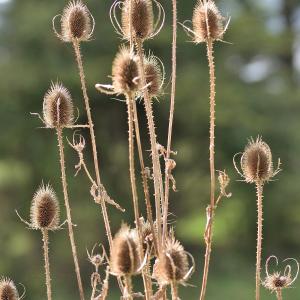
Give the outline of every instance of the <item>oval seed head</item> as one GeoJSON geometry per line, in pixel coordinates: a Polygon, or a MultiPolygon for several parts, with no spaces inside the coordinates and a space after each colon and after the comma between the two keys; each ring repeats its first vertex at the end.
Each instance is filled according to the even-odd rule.
{"type": "Polygon", "coordinates": [[[113,62],[112,71],[112,75],[113,85],[115,92],[119,94],[123,94],[134,93],[138,87],[137,83],[138,73],[138,68],[136,56],[134,54],[128,47],[122,46],[120,49],[113,62]]]}
{"type": "Polygon", "coordinates": [[[59,206],[57,198],[55,193],[53,189],[48,185],[46,186],[42,185],[36,192],[32,200],[31,209],[30,213],[31,223],[33,228],[43,230],[43,229],[50,230],[54,230],[58,228],[59,224],[59,206]]]}
{"type": "Polygon", "coordinates": [[[290,286],[292,282],[292,279],[290,274],[285,275],[287,276],[282,275],[278,272],[274,272],[276,273],[270,275],[266,277],[265,281],[263,282],[263,286],[267,289],[273,292],[277,291],[278,289],[282,289],[286,288],[290,286]]]}
{"type": "Polygon", "coordinates": [[[0,300],[19,300],[19,295],[15,285],[12,280],[11,280],[8,278],[1,278],[0,281],[0,300]]]}
{"type": "Polygon", "coordinates": [[[272,154],[269,146],[258,137],[255,142],[253,139],[250,140],[243,153],[241,161],[241,166],[243,174],[245,178],[246,182],[253,183],[263,183],[270,180],[274,174],[272,158],[272,154]]]}
{"type": "Polygon", "coordinates": [[[81,0],[73,1],[69,2],[69,4],[64,8],[63,13],[61,19],[61,39],[66,42],[72,42],[73,40],[82,41],[88,41],[92,33],[92,25],[93,20],[91,20],[91,15],[86,5],[83,4],[81,0]]]}
{"type": "Polygon", "coordinates": [[[138,238],[136,233],[132,230],[124,223],[121,228],[114,238],[112,246],[112,251],[110,257],[110,266],[111,270],[114,275],[119,276],[129,275],[129,276],[137,274],[141,263],[138,252],[138,238]]]}
{"type": "Polygon", "coordinates": [[[148,92],[150,97],[157,97],[161,94],[162,90],[163,82],[164,80],[163,75],[160,64],[158,60],[155,56],[151,55],[149,57],[145,59],[144,65],[146,81],[148,92]]]}
{"type": "Polygon", "coordinates": [[[172,234],[166,241],[166,248],[160,255],[157,260],[155,264],[154,271],[154,276],[160,284],[170,284],[174,282],[180,283],[186,281],[186,275],[188,274],[189,270],[188,256],[180,242],[175,239],[172,234]]]}
{"type": "Polygon", "coordinates": [[[194,40],[197,43],[206,42],[209,38],[213,40],[221,40],[225,31],[224,25],[223,23],[224,19],[220,13],[213,0],[209,0],[203,2],[200,0],[199,1],[194,9],[192,23],[193,24],[194,40]]]}
{"type": "Polygon", "coordinates": [[[74,120],[74,110],[72,98],[70,92],[60,83],[52,83],[50,89],[46,93],[44,97],[43,110],[43,114],[44,120],[47,126],[53,128],[71,126],[74,120]]]}
{"type": "Polygon", "coordinates": [[[152,0],[124,0],[123,2],[121,19],[122,23],[122,29],[124,36],[127,40],[130,40],[130,25],[131,23],[132,38],[135,40],[139,39],[144,40],[152,37],[154,29],[154,18],[153,11],[152,0]],[[131,3],[131,13],[130,10],[130,1],[131,3]]]}

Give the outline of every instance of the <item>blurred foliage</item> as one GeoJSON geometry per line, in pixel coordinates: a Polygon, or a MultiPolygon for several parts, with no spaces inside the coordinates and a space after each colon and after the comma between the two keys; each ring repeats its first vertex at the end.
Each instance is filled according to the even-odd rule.
{"type": "MultiPolygon", "coordinates": [[[[282,258],[289,257],[300,258],[300,203],[299,199],[300,165],[300,87],[300,6],[298,0],[227,0],[218,3],[225,15],[231,15],[232,19],[224,43],[217,43],[215,47],[217,91],[216,168],[226,169],[232,179],[230,187],[233,197],[224,201],[217,212],[211,270],[208,288],[208,299],[252,299],[254,295],[254,271],[256,228],[256,207],[254,186],[241,183],[232,165],[232,155],[242,150],[248,138],[260,134],[271,147],[275,159],[281,157],[284,169],[277,179],[266,186],[264,204],[265,215],[263,257],[275,254],[282,258]]],[[[27,231],[14,213],[15,208],[24,216],[28,216],[31,197],[41,181],[51,182],[62,200],[56,137],[52,130],[38,129],[40,122],[28,112],[41,112],[43,96],[52,81],[61,80],[71,91],[80,112],[79,122],[85,122],[80,85],[71,45],[64,44],[53,35],[51,22],[52,17],[60,12],[67,1],[25,0],[0,1],[0,126],[1,130],[0,147],[0,273],[26,285],[28,299],[45,299],[44,278],[40,233],[27,231]]],[[[197,270],[191,282],[197,287],[181,288],[182,299],[197,299],[201,280],[204,246],[202,237],[205,223],[205,210],[209,196],[208,129],[208,74],[205,46],[192,44],[179,25],[178,34],[178,75],[173,149],[177,151],[175,175],[179,192],[171,194],[171,219],[176,228],[177,236],[196,259],[197,270]]],[[[113,30],[108,17],[110,1],[88,0],[87,3],[96,20],[96,27],[93,40],[82,45],[88,85],[93,111],[103,180],[109,192],[127,211],[124,215],[110,207],[109,212],[113,233],[117,230],[123,220],[132,223],[133,217],[128,176],[127,128],[125,104],[96,93],[94,83],[109,83],[112,61],[121,41],[113,30]]],[[[77,225],[75,232],[86,291],[89,291],[89,279],[92,269],[87,260],[85,249],[90,248],[98,241],[107,245],[100,210],[90,198],[88,181],[83,175],[73,176],[77,158],[72,149],[66,148],[69,183],[74,221],[77,225]]],[[[66,229],[50,235],[54,299],[66,300],[78,297],[66,229]]],[[[159,142],[166,145],[169,106],[171,43],[171,1],[161,1],[167,13],[166,25],[158,37],[146,43],[146,47],[163,60],[167,73],[167,82],[164,95],[154,105],[159,142]]],[[[194,0],[178,1],[179,22],[191,18],[194,0]]],[[[150,149],[142,105],[139,106],[145,148],[150,149]]],[[[300,293],[298,288],[286,291],[286,299],[299,299],[300,293]]],[[[111,288],[110,299],[118,299],[117,289],[111,288]]],[[[274,299],[275,295],[264,292],[262,299],[274,299]]],[[[87,151],[87,163],[92,166],[91,152],[87,151]]],[[[115,280],[111,278],[110,285],[115,286],[115,280]]],[[[63,203],[61,199],[62,213],[64,217],[63,203]]]]}

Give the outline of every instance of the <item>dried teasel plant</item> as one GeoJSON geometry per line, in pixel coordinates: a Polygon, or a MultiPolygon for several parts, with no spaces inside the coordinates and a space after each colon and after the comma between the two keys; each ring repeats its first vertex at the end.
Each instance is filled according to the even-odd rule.
{"type": "Polygon", "coordinates": [[[164,24],[165,18],[165,14],[164,10],[162,6],[158,1],[154,0],[116,0],[112,5],[110,11],[110,16],[111,22],[116,32],[125,39],[131,42],[143,41],[155,37],[159,33],[162,28],[164,24]],[[157,15],[154,13],[153,4],[157,9],[157,15]],[[118,9],[121,14],[120,19],[118,16],[118,9]]]}
{"type": "Polygon", "coordinates": [[[153,275],[155,279],[157,279],[159,286],[171,285],[172,295],[172,300],[178,300],[178,284],[185,284],[192,274],[195,268],[195,263],[192,255],[185,251],[183,246],[175,238],[173,229],[171,229],[169,235],[166,240],[164,250],[159,254],[154,266],[153,271],[153,275]],[[191,268],[189,265],[189,257],[192,262],[191,268]]]}
{"type": "MultiPolygon", "coordinates": [[[[89,40],[92,36],[94,30],[95,22],[93,17],[86,5],[79,0],[75,1],[71,1],[65,8],[61,16],[61,34],[58,33],[55,27],[55,16],[53,20],[53,29],[56,35],[63,41],[72,43],[74,50],[75,58],[77,65],[83,96],[85,109],[87,117],[92,149],[94,167],[95,175],[95,179],[92,178],[90,171],[88,174],[89,179],[92,179],[93,184],[91,190],[93,192],[92,196],[97,204],[100,204],[102,212],[105,227],[110,247],[112,246],[112,236],[106,204],[108,202],[116,203],[108,196],[104,187],[101,181],[95,133],[89,98],[88,94],[82,57],[80,49],[80,43],[89,40]]],[[[83,300],[83,293],[80,294],[83,300]]]]}
{"type": "Polygon", "coordinates": [[[263,284],[264,287],[272,292],[275,292],[278,300],[282,300],[282,290],[290,287],[296,280],[298,276],[299,272],[299,264],[297,260],[293,258],[288,258],[284,260],[283,261],[284,265],[290,261],[295,263],[296,265],[296,273],[295,271],[293,276],[292,273],[292,268],[290,264],[286,265],[283,272],[279,271],[275,271],[272,273],[270,272],[269,267],[271,260],[275,260],[276,266],[277,268],[279,264],[278,259],[276,256],[272,255],[267,260],[265,266],[266,277],[262,284],[263,284]]]}
{"type": "Polygon", "coordinates": [[[111,272],[114,276],[123,277],[125,287],[123,293],[123,299],[132,299],[133,292],[132,287],[132,276],[140,274],[145,265],[146,256],[141,259],[139,252],[139,239],[136,230],[131,230],[129,226],[125,224],[123,224],[118,232],[115,236],[113,240],[113,244],[112,249],[110,255],[110,268],[111,272]]]}
{"type": "Polygon", "coordinates": [[[63,137],[63,128],[75,128],[86,127],[86,125],[74,125],[74,115],[73,117],[74,105],[71,95],[67,88],[64,87],[62,83],[52,83],[49,89],[45,94],[43,102],[43,114],[44,118],[42,118],[37,114],[46,127],[55,129],[57,136],[60,165],[61,177],[64,199],[66,211],[69,236],[77,281],[81,300],[84,300],[84,295],[81,277],[74,234],[69,197],[67,183],[63,137]]]}
{"type": "Polygon", "coordinates": [[[263,190],[264,184],[268,182],[280,172],[280,159],[278,159],[278,166],[274,171],[271,148],[258,136],[255,141],[251,138],[245,148],[243,153],[237,153],[233,159],[234,166],[240,176],[248,183],[252,183],[256,185],[257,197],[257,211],[258,215],[257,228],[257,244],[256,267],[256,300],[260,300],[261,268],[262,243],[263,213],[263,190]],[[241,171],[239,168],[235,160],[240,154],[240,163],[241,171]]]}
{"type": "Polygon", "coordinates": [[[51,281],[50,269],[49,256],[49,241],[48,232],[57,230],[61,228],[63,224],[59,225],[60,216],[60,212],[59,205],[56,194],[52,187],[49,184],[47,185],[42,184],[39,188],[35,193],[32,199],[30,211],[30,222],[26,221],[19,216],[18,211],[17,213],[22,222],[23,222],[31,229],[40,230],[42,234],[43,247],[43,251],[45,266],[46,283],[47,293],[47,299],[50,300],[52,299],[51,281]]]}
{"type": "Polygon", "coordinates": [[[25,288],[23,293],[20,297],[18,291],[15,284],[14,283],[10,278],[5,277],[1,277],[0,280],[0,299],[3,300],[22,300],[25,296],[25,288]]]}
{"type": "Polygon", "coordinates": [[[213,0],[198,0],[193,13],[192,21],[186,21],[181,24],[188,35],[194,43],[206,43],[209,72],[210,86],[210,117],[209,140],[209,152],[210,174],[210,204],[207,209],[207,222],[208,226],[205,231],[204,237],[206,245],[205,259],[200,300],[204,300],[205,299],[208,276],[212,244],[213,227],[214,219],[214,214],[216,206],[215,189],[216,184],[215,167],[215,124],[216,88],[216,84],[215,67],[213,46],[215,41],[221,40],[228,27],[229,21],[225,27],[224,24],[224,19],[218,9],[213,0]],[[188,22],[192,23],[193,30],[187,26],[188,22]]]}

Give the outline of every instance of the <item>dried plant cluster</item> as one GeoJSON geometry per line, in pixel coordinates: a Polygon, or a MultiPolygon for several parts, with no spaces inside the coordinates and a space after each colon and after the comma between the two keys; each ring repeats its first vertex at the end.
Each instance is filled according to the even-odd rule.
{"type": "MultiPolygon", "coordinates": [[[[165,73],[163,62],[152,53],[147,56],[144,51],[145,43],[156,36],[164,26],[165,14],[162,4],[156,0],[114,0],[110,10],[110,19],[116,32],[124,41],[112,63],[111,84],[96,83],[95,87],[100,92],[109,95],[117,95],[125,98],[128,123],[129,182],[131,189],[132,206],[135,218],[131,225],[121,224],[118,232],[113,237],[106,205],[112,205],[122,213],[124,209],[110,197],[102,182],[92,114],[85,76],[85,71],[81,51],[82,42],[91,40],[95,24],[94,18],[85,4],[80,0],[73,0],[62,10],[62,14],[53,17],[53,28],[56,35],[61,41],[73,44],[74,60],[78,68],[78,82],[81,86],[87,124],[77,124],[74,115],[74,102],[70,92],[61,82],[51,83],[50,88],[45,94],[42,103],[42,116],[36,113],[46,128],[53,130],[57,137],[57,148],[59,160],[57,167],[61,177],[61,183],[67,219],[60,225],[60,207],[55,191],[51,186],[42,184],[33,196],[30,212],[30,222],[26,221],[17,213],[20,219],[31,229],[39,230],[42,234],[47,300],[52,299],[52,294],[49,251],[49,231],[55,231],[67,224],[68,232],[80,299],[102,300],[110,298],[109,281],[115,276],[120,289],[121,299],[131,300],[137,298],[149,300],[168,299],[170,293],[173,300],[179,299],[178,285],[187,285],[195,269],[194,258],[175,237],[175,230],[168,222],[171,187],[176,192],[176,183],[173,173],[176,166],[175,156],[176,152],[172,151],[172,133],[175,107],[176,79],[177,2],[172,0],[173,13],[172,56],[172,78],[170,102],[170,113],[166,146],[159,143],[156,131],[153,107],[153,100],[163,95],[165,73]],[[95,245],[91,252],[87,251],[87,256],[94,269],[90,279],[91,288],[83,287],[73,227],[67,176],[65,158],[65,130],[73,130],[73,141],[68,143],[75,151],[79,160],[76,166],[76,175],[82,170],[90,181],[89,194],[96,204],[100,206],[108,240],[99,246],[95,245]],[[141,141],[137,98],[143,104],[147,120],[149,142],[151,146],[151,166],[145,166],[146,149],[141,141]],[[89,170],[85,160],[85,149],[90,146],[93,157],[93,170],[89,170]],[[144,289],[137,292],[133,282],[136,276],[142,276],[144,289]],[[141,173],[143,195],[138,194],[136,175],[141,173]],[[78,130],[88,130],[90,140],[86,141],[78,130]],[[142,217],[142,206],[146,207],[146,215],[142,217]],[[60,30],[56,24],[56,18],[60,18],[60,30]],[[154,197],[150,194],[153,187],[154,197]]],[[[217,176],[215,167],[216,85],[214,49],[215,42],[222,40],[229,23],[221,14],[213,0],[198,0],[193,11],[191,21],[185,21],[181,25],[195,44],[205,43],[207,52],[210,97],[208,103],[210,111],[209,120],[209,137],[210,197],[206,212],[207,221],[204,231],[205,252],[200,300],[205,300],[211,258],[214,222],[217,210],[222,199],[232,196],[227,191],[230,179],[225,171],[219,171],[217,176]],[[217,181],[219,185],[219,193],[217,193],[217,181]]],[[[260,300],[260,290],[261,284],[276,295],[277,299],[282,299],[282,290],[292,285],[299,274],[299,263],[295,260],[290,258],[283,261],[284,271],[270,271],[270,261],[274,260],[279,265],[277,257],[271,255],[266,262],[266,280],[261,279],[262,250],[263,188],[280,170],[280,160],[277,169],[274,168],[271,149],[259,136],[256,140],[250,139],[243,152],[234,155],[234,167],[245,182],[255,184],[257,193],[257,211],[256,300],[260,300]],[[296,272],[292,267],[292,261],[296,266],[296,272]],[[240,162],[235,161],[240,154],[240,162]]],[[[14,283],[9,279],[4,278],[0,280],[0,300],[11,300],[22,299],[14,283]]]]}

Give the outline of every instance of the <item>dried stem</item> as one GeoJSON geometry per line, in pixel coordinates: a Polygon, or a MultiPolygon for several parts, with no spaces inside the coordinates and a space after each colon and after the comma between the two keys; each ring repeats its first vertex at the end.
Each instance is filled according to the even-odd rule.
{"type": "Polygon", "coordinates": [[[63,142],[62,133],[62,129],[57,127],[57,131],[58,145],[60,158],[61,176],[63,189],[64,199],[66,210],[68,227],[69,235],[71,246],[72,253],[75,267],[75,271],[77,278],[78,286],[81,300],[84,300],[84,295],[81,277],[80,272],[75,241],[73,229],[73,227],[71,215],[71,210],[69,202],[69,198],[68,194],[67,183],[65,168],[65,159],[63,142]]]}
{"type": "Polygon", "coordinates": [[[171,284],[171,290],[172,296],[172,300],[178,300],[178,287],[177,283],[173,281],[171,284]]]}
{"type": "Polygon", "coordinates": [[[200,300],[204,300],[205,298],[208,277],[210,260],[212,244],[213,226],[214,219],[215,199],[215,141],[215,98],[216,94],[215,87],[215,68],[213,52],[213,42],[211,38],[208,38],[207,45],[207,54],[209,67],[210,85],[210,143],[209,150],[210,172],[210,206],[208,212],[209,224],[206,233],[206,247],[204,268],[200,298],[200,300]]]}
{"type": "MultiPolygon", "coordinates": [[[[87,92],[85,76],[82,59],[80,51],[80,48],[78,40],[74,40],[73,43],[74,50],[79,72],[81,84],[85,105],[89,127],[92,146],[94,165],[96,177],[97,185],[99,188],[101,185],[101,180],[99,166],[97,151],[96,141],[95,137],[93,120],[92,119],[91,110],[89,102],[89,98],[87,92]]],[[[112,244],[112,237],[111,230],[108,217],[106,205],[105,201],[101,201],[101,205],[103,217],[110,248],[111,248],[112,244]]]]}
{"type": "Polygon", "coordinates": [[[282,289],[278,289],[276,292],[277,300],[282,300],[283,299],[282,294],[282,289]]]}
{"type": "Polygon", "coordinates": [[[135,131],[136,140],[141,170],[143,186],[145,198],[147,215],[147,219],[150,223],[151,229],[153,236],[153,242],[156,253],[158,248],[157,243],[156,234],[154,225],[152,211],[150,197],[149,189],[148,180],[145,167],[143,153],[142,145],[140,136],[139,123],[137,111],[136,103],[137,102],[133,101],[132,105],[134,117],[135,131]]]}
{"type": "Polygon", "coordinates": [[[161,205],[163,201],[162,178],[159,157],[157,149],[157,145],[155,129],[153,113],[152,108],[152,101],[149,94],[148,90],[146,87],[146,81],[144,63],[144,56],[142,44],[141,40],[138,39],[136,42],[136,48],[139,59],[139,65],[141,76],[141,80],[143,88],[144,103],[148,124],[149,133],[150,139],[151,149],[153,168],[154,186],[155,202],[156,210],[157,230],[158,248],[158,252],[160,252],[162,243],[161,222],[161,205]]]}
{"type": "MultiPolygon", "coordinates": [[[[134,209],[135,221],[138,232],[139,240],[139,254],[142,261],[144,255],[143,250],[142,231],[140,221],[140,214],[139,210],[137,190],[135,173],[134,150],[134,120],[133,113],[132,104],[134,100],[132,95],[128,94],[126,97],[128,116],[129,149],[129,166],[130,178],[132,193],[133,205],[134,209]]],[[[145,291],[146,299],[150,299],[152,295],[152,290],[150,278],[146,273],[144,267],[143,272],[143,276],[145,291]]]]}
{"type": "Polygon", "coordinates": [[[125,288],[124,289],[124,295],[123,299],[126,300],[133,300],[132,293],[132,278],[129,274],[128,276],[125,276],[124,279],[125,288]]]}
{"type": "Polygon", "coordinates": [[[260,182],[256,184],[257,194],[257,210],[258,214],[257,229],[257,244],[256,265],[256,300],[260,300],[260,296],[261,272],[261,265],[262,245],[262,231],[263,223],[262,225],[263,219],[263,206],[262,202],[263,198],[263,186],[260,182]]]}
{"type": "Polygon", "coordinates": [[[48,236],[48,231],[44,229],[42,229],[41,232],[42,232],[43,248],[44,253],[45,271],[46,279],[47,295],[47,299],[50,300],[52,299],[51,284],[50,268],[49,259],[49,252],[48,243],[49,245],[48,236]]]}
{"type": "MultiPolygon", "coordinates": [[[[177,64],[176,57],[177,35],[177,0],[172,0],[173,12],[173,29],[172,52],[172,79],[171,94],[170,109],[169,120],[168,135],[167,148],[166,159],[170,159],[171,150],[172,136],[173,124],[175,104],[176,82],[176,68],[177,64]]],[[[169,197],[170,179],[169,172],[165,172],[165,196],[163,214],[163,237],[165,238],[167,235],[167,219],[168,215],[169,197]]]]}

